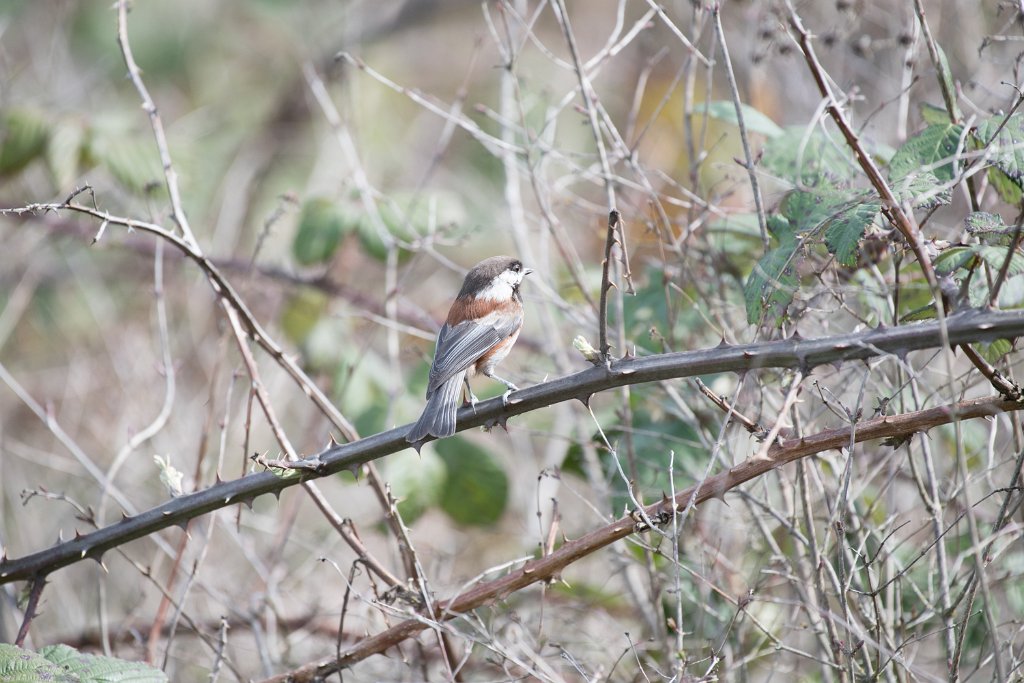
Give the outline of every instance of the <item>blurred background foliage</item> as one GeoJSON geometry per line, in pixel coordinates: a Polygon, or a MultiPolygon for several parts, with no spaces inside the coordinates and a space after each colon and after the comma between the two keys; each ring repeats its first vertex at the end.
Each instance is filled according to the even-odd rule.
{"type": "MultiPolygon", "coordinates": [[[[594,337],[606,213],[593,139],[561,28],[547,3],[389,2],[134,2],[128,23],[132,47],[165,126],[187,213],[200,243],[267,326],[365,435],[414,420],[421,408],[434,335],[466,268],[492,253],[517,253],[539,272],[526,283],[527,328],[506,366],[521,387],[586,366],[569,348],[574,335],[594,337]],[[517,54],[512,72],[501,54],[508,40],[517,54]],[[315,97],[321,81],[339,118],[315,97]],[[496,140],[526,150],[507,158],[496,140]]],[[[895,266],[881,219],[842,140],[821,117],[821,101],[772,1],[724,2],[722,16],[769,209],[769,249],[759,233],[724,71],[697,69],[670,27],[653,17],[590,73],[608,124],[636,291],[611,312],[618,355],[690,349],[788,334],[828,335],[890,320],[884,284],[895,266]]],[[[16,557],[90,526],[74,508],[37,494],[56,491],[88,507],[100,525],[118,519],[113,489],[143,510],[166,498],[152,454],[168,456],[192,490],[246,472],[251,451],[277,453],[206,280],[195,267],[141,235],[112,226],[90,247],[99,226],[70,213],[0,217],[0,362],[39,406],[34,413],[10,383],[0,394],[0,546],[16,557]],[[114,456],[165,407],[172,417],[113,471],[114,456]],[[161,335],[154,310],[154,258],[162,259],[169,329],[161,335]],[[109,490],[83,472],[82,458],[115,475],[109,490]],[[39,416],[59,424],[80,452],[74,456],[39,416]]],[[[159,155],[115,40],[116,17],[107,1],[7,0],[0,7],[0,206],[58,201],[88,183],[101,209],[173,228],[159,155]]],[[[490,567],[536,552],[559,504],[561,532],[575,537],[631,505],[625,480],[585,409],[566,404],[513,421],[508,432],[470,433],[381,464],[439,595],[490,567]]],[[[194,523],[185,557],[194,563],[195,589],[174,578],[165,551],[146,539],[127,546],[126,558],[152,568],[204,629],[227,612],[242,631],[231,654],[237,676],[264,676],[332,649],[343,587],[339,576],[313,560],[324,556],[346,567],[352,556],[299,491],[194,523]]],[[[760,483],[738,508],[698,516],[683,543],[693,571],[670,599],[658,572],[672,572],[666,559],[638,544],[582,564],[545,598],[566,609],[552,619],[562,645],[593,670],[615,670],[626,630],[646,634],[645,661],[664,663],[671,627],[643,607],[687,604],[687,659],[721,657],[760,676],[771,669],[752,654],[776,647],[758,629],[734,627],[734,596],[779,587],[770,543],[751,544],[749,514],[774,524],[748,497],[774,498],[760,483]]],[[[964,127],[942,124],[938,83],[907,2],[798,2],[832,80],[849,95],[860,135],[894,182],[955,150],[964,127]]],[[[608,441],[630,452],[633,488],[648,502],[703,475],[712,452],[736,462],[758,446],[743,432],[719,441],[721,417],[690,385],[678,383],[594,398],[595,413],[608,441]]],[[[53,583],[33,632],[38,645],[60,641],[152,660],[158,638],[143,636],[161,597],[123,557],[110,554],[107,574],[95,566],[72,566],[53,583]]],[[[1005,3],[924,2],[981,145],[1015,94],[1000,81],[1021,82],[1017,13],[1005,3]]],[[[964,281],[980,262],[996,269],[1007,253],[1006,228],[1020,199],[1016,128],[1009,127],[989,204],[970,217],[991,239],[965,240],[966,198],[950,192],[929,204],[928,238],[939,244],[941,271],[964,281]]],[[[578,0],[566,4],[584,62],[601,53],[620,19],[627,32],[651,8],[640,1],[578,0]]],[[[285,428],[305,454],[327,443],[328,423],[268,358],[259,363],[285,428]]],[[[371,494],[346,479],[329,490],[332,503],[361,527],[375,553],[396,560],[371,494]]],[[[771,420],[785,373],[762,372],[755,387],[727,376],[703,378],[721,394],[738,392],[744,411],[771,420]]],[[[882,528],[895,528],[914,505],[894,493],[898,485],[866,479],[854,505],[882,528]]],[[[663,2],[668,16],[708,55],[720,54],[697,2],[663,2]]],[[[188,633],[166,647],[177,680],[206,674],[188,633]]],[[[930,315],[920,277],[903,291],[897,317],[930,315]]],[[[860,371],[844,367],[822,377],[847,400],[860,371]]],[[[790,608],[768,601],[751,608],[765,625],[783,623],[790,608]]],[[[347,635],[380,629],[382,618],[366,609],[345,625],[347,635]]],[[[887,374],[869,379],[871,399],[905,393],[887,374]]],[[[9,640],[17,623],[11,592],[0,610],[0,638],[9,640]]],[[[925,670],[943,671],[941,648],[932,641],[919,649],[925,670]]],[[[953,176],[953,165],[936,167],[914,196],[953,176]]],[[[1021,614],[1024,594],[1007,579],[1000,593],[1021,614]]],[[[842,460],[833,454],[819,464],[830,482],[842,475],[842,460]]],[[[892,563],[903,567],[924,542],[908,540],[892,563]]],[[[1020,279],[1007,283],[1006,308],[1022,303],[1020,279]]],[[[938,430],[931,436],[939,449],[956,450],[954,434],[938,430]]],[[[1024,574],[1024,554],[1015,552],[1004,579],[1024,574]]],[[[364,670],[365,680],[399,668],[384,660],[364,670]]],[[[811,407],[810,424],[829,424],[823,402],[811,407]]],[[[918,565],[906,579],[919,586],[933,569],[918,565]]],[[[908,589],[893,599],[920,616],[908,589]]],[[[950,553],[964,553],[969,539],[950,536],[950,553]]],[[[783,526],[771,527],[784,551],[792,543],[783,526]]],[[[914,628],[935,629],[939,618],[930,612],[914,628]]],[[[805,672],[808,661],[793,655],[784,665],[805,672]]],[[[989,432],[971,438],[980,459],[989,432]]],[[[1004,343],[988,353],[994,362],[1011,351],[1004,343]]],[[[792,493],[793,474],[782,473],[780,489],[792,493]]],[[[969,301],[987,298],[979,279],[969,301]]],[[[482,381],[481,398],[500,393],[482,381]]]]}

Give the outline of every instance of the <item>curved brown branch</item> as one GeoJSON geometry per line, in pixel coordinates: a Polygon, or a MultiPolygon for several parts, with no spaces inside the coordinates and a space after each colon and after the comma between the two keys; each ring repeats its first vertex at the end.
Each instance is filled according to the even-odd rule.
{"type": "MultiPolygon", "coordinates": [[[[967,311],[947,318],[944,328],[937,321],[818,339],[801,338],[618,360],[515,392],[504,406],[500,397],[461,409],[457,418],[457,431],[503,423],[509,418],[573,399],[585,401],[598,392],[626,385],[725,372],[739,372],[762,368],[796,368],[807,371],[820,365],[847,360],[861,360],[940,346],[945,336],[952,345],[1024,336],[1024,312],[967,311]]],[[[0,584],[21,580],[29,580],[88,558],[99,561],[106,551],[171,526],[182,526],[200,515],[268,493],[276,493],[310,479],[331,475],[344,470],[357,472],[363,464],[409,447],[405,437],[409,426],[404,426],[331,448],[300,462],[302,467],[281,476],[272,472],[253,474],[180,497],[118,523],[19,559],[0,558],[0,584]]]]}
{"type": "MultiPolygon", "coordinates": [[[[736,487],[780,466],[817,453],[849,447],[851,439],[856,443],[884,438],[903,437],[957,420],[977,418],[1024,408],[1020,403],[989,397],[893,416],[885,416],[774,445],[770,448],[766,457],[752,457],[729,469],[681,491],[672,499],[667,499],[621,518],[576,540],[567,542],[554,552],[536,560],[529,561],[517,570],[501,578],[481,584],[463,594],[439,603],[435,619],[448,620],[533,584],[554,579],[570,564],[634,533],[650,530],[639,520],[650,519],[660,526],[670,522],[675,513],[691,504],[699,505],[713,498],[720,498],[736,487]]],[[[431,620],[421,617],[404,621],[376,635],[366,638],[337,657],[311,663],[293,671],[268,679],[263,683],[299,683],[318,680],[375,654],[379,654],[430,626],[431,620]]]]}

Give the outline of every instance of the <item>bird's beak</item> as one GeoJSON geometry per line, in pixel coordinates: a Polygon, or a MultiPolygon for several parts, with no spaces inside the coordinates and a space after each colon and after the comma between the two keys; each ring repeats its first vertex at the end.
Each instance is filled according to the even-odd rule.
{"type": "Polygon", "coordinates": [[[525,268],[522,275],[524,277],[534,272],[534,270],[530,268],[525,268]]]}

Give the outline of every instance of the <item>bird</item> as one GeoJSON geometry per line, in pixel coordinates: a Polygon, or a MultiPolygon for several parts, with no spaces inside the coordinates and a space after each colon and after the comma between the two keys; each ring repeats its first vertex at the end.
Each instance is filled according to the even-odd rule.
{"type": "Polygon", "coordinates": [[[494,369],[509,353],[522,328],[525,313],[519,288],[525,276],[534,271],[512,256],[493,256],[478,263],[470,269],[438,335],[426,393],[427,403],[419,419],[404,437],[418,448],[430,436],[445,438],[455,433],[457,411],[462,385],[466,388],[470,403],[475,406],[477,400],[469,384],[469,376],[480,374],[505,385],[507,390],[501,399],[506,402],[511,392],[518,391],[517,385],[493,373],[494,369]]]}

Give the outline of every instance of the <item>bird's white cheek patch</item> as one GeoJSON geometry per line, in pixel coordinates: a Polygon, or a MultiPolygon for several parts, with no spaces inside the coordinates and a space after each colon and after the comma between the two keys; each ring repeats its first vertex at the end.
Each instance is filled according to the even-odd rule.
{"type": "Polygon", "coordinates": [[[477,294],[474,298],[478,300],[484,300],[498,302],[504,302],[512,298],[513,294],[513,287],[506,282],[497,278],[477,294]]]}

